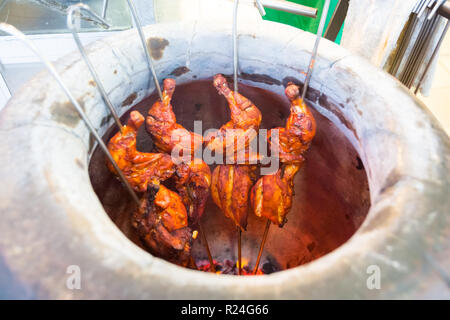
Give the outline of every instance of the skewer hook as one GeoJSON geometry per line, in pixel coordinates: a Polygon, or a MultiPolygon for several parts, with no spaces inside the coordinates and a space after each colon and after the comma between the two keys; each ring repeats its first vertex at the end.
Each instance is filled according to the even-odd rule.
{"type": "Polygon", "coordinates": [[[67,17],[67,26],[70,30],[73,36],[74,40],[83,59],[87,65],[90,72],[104,101],[112,115],[121,133],[123,128],[119,117],[112,103],[109,98],[107,93],[103,86],[97,73],[96,72],[94,67],[89,59],[87,54],[83,47],[83,46],[78,35],[78,29],[74,21],[74,12],[78,13],[78,20],[81,11],[87,12],[90,16],[92,18],[101,24],[101,26],[105,28],[109,28],[111,26],[106,21],[91,10],[89,6],[81,3],[79,3],[69,7],[67,17]]]}

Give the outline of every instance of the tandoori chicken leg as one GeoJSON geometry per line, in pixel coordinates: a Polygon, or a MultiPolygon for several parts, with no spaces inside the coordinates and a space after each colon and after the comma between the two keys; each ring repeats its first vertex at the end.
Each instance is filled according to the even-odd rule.
{"type": "Polygon", "coordinates": [[[286,124],[285,128],[274,128],[269,131],[268,139],[270,144],[276,144],[272,148],[278,149],[278,155],[273,156],[278,157],[282,163],[296,163],[301,164],[304,160],[303,154],[309,147],[316,131],[316,122],[311,112],[307,106],[299,96],[299,88],[295,84],[289,83],[285,90],[285,94],[291,103],[290,114],[286,124]],[[273,130],[278,130],[278,144],[273,138],[273,130]]]}
{"type": "Polygon", "coordinates": [[[178,124],[172,108],[171,101],[175,89],[176,83],[174,79],[165,79],[163,83],[163,101],[157,100],[149,110],[146,120],[146,130],[151,135],[157,149],[161,152],[171,153],[175,147],[178,154],[176,155],[181,157],[189,155],[193,156],[196,149],[201,148],[203,141],[203,137],[202,136],[189,131],[179,124],[178,124]]]}
{"type": "Polygon", "coordinates": [[[225,124],[217,131],[205,138],[206,146],[210,149],[228,156],[233,155],[243,149],[247,150],[251,141],[256,137],[262,118],[260,110],[247,98],[231,90],[228,85],[223,75],[217,74],[214,78],[213,83],[219,94],[223,95],[227,99],[231,113],[231,120],[225,124]]]}
{"type": "MultiPolygon", "coordinates": [[[[122,171],[132,188],[139,192],[145,192],[147,189],[147,185],[150,180],[155,179],[162,181],[167,179],[174,174],[176,167],[170,156],[162,153],[146,153],[137,151],[136,144],[137,131],[142,125],[144,121],[144,117],[137,111],[132,111],[130,115],[127,125],[123,127],[122,133],[118,132],[108,143],[108,149],[112,155],[118,166],[122,171]]],[[[107,166],[115,175],[116,173],[114,168],[108,160],[107,166]]]]}
{"type": "Polygon", "coordinates": [[[304,161],[304,154],[308,149],[315,134],[316,130],[316,125],[314,117],[306,105],[299,96],[299,90],[296,85],[289,83],[285,91],[285,93],[291,103],[291,113],[287,121],[285,128],[275,128],[271,130],[269,142],[273,144],[277,142],[273,139],[273,131],[277,129],[279,133],[279,140],[276,146],[279,153],[271,155],[279,159],[283,165],[275,174],[262,176],[253,187],[251,193],[251,205],[254,212],[258,217],[266,217],[274,223],[282,227],[286,221],[286,216],[290,209],[292,204],[293,188],[293,179],[295,175],[301,167],[304,161]]]}
{"type": "Polygon", "coordinates": [[[182,266],[187,266],[190,262],[192,242],[192,231],[188,226],[188,220],[187,213],[182,200],[178,194],[157,183],[148,183],[148,189],[141,201],[141,205],[135,213],[133,217],[133,225],[137,230],[139,235],[146,246],[152,254],[182,266]]]}

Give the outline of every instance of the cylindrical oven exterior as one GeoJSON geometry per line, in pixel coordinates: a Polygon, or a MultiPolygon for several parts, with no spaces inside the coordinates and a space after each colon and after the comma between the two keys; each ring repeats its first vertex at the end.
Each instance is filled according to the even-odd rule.
{"type": "MultiPolygon", "coordinates": [[[[47,72],[42,72],[26,84],[0,114],[0,172],[5,188],[0,194],[0,209],[2,213],[0,248],[2,275],[1,282],[11,289],[10,296],[50,298],[372,298],[428,297],[446,285],[437,268],[448,269],[450,225],[448,191],[449,187],[450,141],[432,115],[394,79],[357,57],[328,41],[322,42],[307,98],[310,104],[339,128],[352,143],[367,171],[371,203],[368,216],[354,236],[336,250],[310,263],[268,276],[248,277],[221,276],[184,269],[153,257],[132,243],[109,219],[92,188],[88,173],[88,161],[94,145],[91,135],[55,82],[47,72]],[[75,265],[81,269],[81,290],[71,290],[66,286],[68,268],[75,265]],[[370,290],[366,284],[371,265],[381,269],[381,290],[370,290]]],[[[231,30],[228,25],[195,21],[194,23],[162,24],[146,27],[145,35],[151,46],[157,72],[161,79],[175,74],[178,83],[208,78],[217,73],[232,74],[231,30]]],[[[264,21],[247,23],[239,23],[239,52],[241,81],[282,95],[284,80],[295,78],[303,81],[314,40],[312,35],[290,27],[264,21]]],[[[149,71],[135,29],[89,46],[88,53],[118,113],[122,114],[149,94],[149,71]]],[[[83,61],[75,52],[59,61],[56,66],[63,79],[102,135],[112,122],[83,61]]]]}

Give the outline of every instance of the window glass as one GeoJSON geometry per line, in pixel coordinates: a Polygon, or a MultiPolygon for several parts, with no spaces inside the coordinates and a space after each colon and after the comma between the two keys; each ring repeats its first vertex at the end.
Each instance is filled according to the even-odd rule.
{"type": "MultiPolygon", "coordinates": [[[[69,6],[81,2],[70,0],[0,0],[0,21],[11,24],[26,34],[33,34],[64,33],[69,32],[66,26],[66,11],[69,6]]],[[[112,26],[109,30],[114,31],[127,29],[132,27],[132,22],[128,6],[126,0],[109,0],[106,13],[106,19],[112,26]]],[[[83,3],[89,5],[92,10],[101,16],[104,0],[84,0],[83,3]]],[[[81,27],[81,31],[103,31],[104,29],[91,22],[82,20],[81,27]]]]}

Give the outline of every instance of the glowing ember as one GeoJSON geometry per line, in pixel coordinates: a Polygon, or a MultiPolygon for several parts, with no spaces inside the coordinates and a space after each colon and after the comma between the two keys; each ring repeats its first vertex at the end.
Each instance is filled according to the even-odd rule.
{"type": "MultiPolygon", "coordinates": [[[[219,262],[213,259],[216,270],[216,274],[223,274],[238,275],[238,260],[235,264],[232,260],[225,259],[223,262],[219,262]]],[[[253,275],[253,268],[249,266],[249,262],[248,259],[242,258],[242,276],[249,276],[253,275]]],[[[199,271],[210,272],[210,264],[208,260],[195,261],[199,271]]],[[[264,272],[259,268],[256,275],[264,275],[264,272]]]]}

